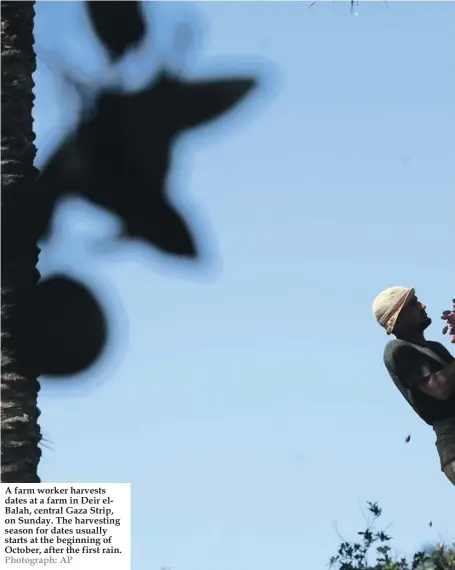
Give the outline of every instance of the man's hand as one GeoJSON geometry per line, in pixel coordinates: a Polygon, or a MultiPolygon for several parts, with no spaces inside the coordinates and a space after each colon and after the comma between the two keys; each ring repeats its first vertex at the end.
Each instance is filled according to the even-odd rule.
{"type": "Polygon", "coordinates": [[[442,331],[445,335],[448,331],[451,336],[451,343],[455,344],[455,299],[452,299],[453,306],[452,310],[443,311],[441,318],[447,322],[442,331]]]}

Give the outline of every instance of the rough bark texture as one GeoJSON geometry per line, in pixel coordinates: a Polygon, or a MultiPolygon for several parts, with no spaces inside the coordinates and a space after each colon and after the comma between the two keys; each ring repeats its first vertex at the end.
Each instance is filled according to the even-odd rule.
{"type": "Polygon", "coordinates": [[[1,425],[2,457],[1,478],[2,482],[40,482],[37,472],[41,452],[39,445],[41,437],[38,421],[37,395],[39,390],[38,371],[30,355],[30,343],[33,337],[34,326],[31,309],[34,303],[39,275],[36,266],[39,250],[36,245],[36,231],[34,182],[37,172],[33,164],[35,156],[32,110],[34,98],[32,74],[37,66],[33,45],[34,2],[1,2],[1,42],[2,78],[1,93],[2,131],[1,135],[2,231],[1,289],[2,295],[1,318],[2,337],[1,360],[1,425]]]}

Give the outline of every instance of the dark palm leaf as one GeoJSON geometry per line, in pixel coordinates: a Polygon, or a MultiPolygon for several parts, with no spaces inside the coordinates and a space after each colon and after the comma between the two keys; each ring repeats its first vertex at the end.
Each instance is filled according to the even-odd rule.
{"type": "Polygon", "coordinates": [[[177,136],[186,130],[205,124],[221,116],[239,102],[256,85],[252,79],[235,79],[189,82],[163,74],[157,81],[141,92],[131,94],[107,93],[100,96],[93,114],[52,158],[43,170],[40,182],[43,188],[42,195],[48,195],[46,203],[48,220],[53,205],[61,190],[83,194],[85,198],[117,215],[123,221],[125,236],[140,239],[164,252],[193,258],[198,255],[197,245],[187,222],[170,199],[166,181],[170,166],[172,146],[177,136]]]}
{"type": "Polygon", "coordinates": [[[91,22],[98,35],[105,45],[114,60],[122,56],[125,52],[143,39],[145,32],[145,26],[141,12],[140,2],[134,1],[89,1],[85,3],[91,22]]]}

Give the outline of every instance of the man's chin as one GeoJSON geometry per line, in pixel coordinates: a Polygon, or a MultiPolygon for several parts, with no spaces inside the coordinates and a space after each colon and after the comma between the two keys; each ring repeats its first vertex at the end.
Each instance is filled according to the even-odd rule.
{"type": "Polygon", "coordinates": [[[424,330],[428,328],[431,324],[432,323],[432,319],[430,317],[426,317],[422,322],[422,329],[424,330]]]}

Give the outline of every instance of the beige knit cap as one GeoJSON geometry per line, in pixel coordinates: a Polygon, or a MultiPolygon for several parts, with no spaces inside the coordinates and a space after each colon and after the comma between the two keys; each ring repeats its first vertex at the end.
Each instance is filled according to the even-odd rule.
{"type": "Polygon", "coordinates": [[[399,286],[395,286],[382,291],[375,299],[372,306],[373,314],[379,324],[386,329],[388,335],[392,333],[399,314],[406,303],[415,292],[414,288],[408,288],[399,286]]]}

